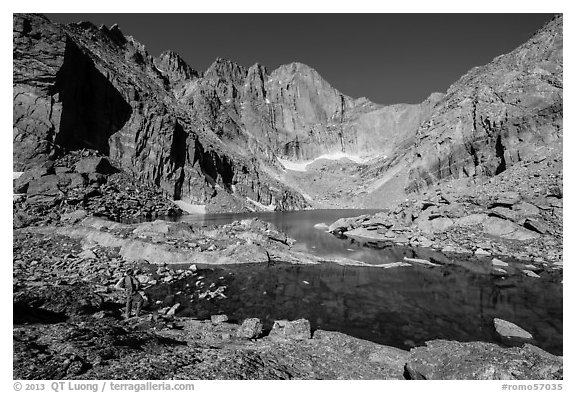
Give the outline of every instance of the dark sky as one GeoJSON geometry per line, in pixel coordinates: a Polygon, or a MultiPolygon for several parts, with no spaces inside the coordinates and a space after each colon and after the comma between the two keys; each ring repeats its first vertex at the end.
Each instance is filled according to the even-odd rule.
{"type": "Polygon", "coordinates": [[[432,91],[444,91],[470,68],[490,62],[494,57],[512,50],[525,41],[551,18],[551,14],[46,14],[51,20],[62,23],[88,20],[97,25],[118,23],[122,31],[145,45],[149,53],[155,56],[168,49],[176,51],[195,69],[203,71],[218,57],[227,58],[245,66],[259,62],[271,71],[280,65],[297,61],[315,68],[333,87],[354,98],[364,96],[378,103],[385,104],[422,102],[432,91]]]}

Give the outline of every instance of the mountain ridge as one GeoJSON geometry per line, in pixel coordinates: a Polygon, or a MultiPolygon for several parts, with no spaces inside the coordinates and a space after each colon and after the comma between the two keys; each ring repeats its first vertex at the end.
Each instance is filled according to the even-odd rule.
{"type": "MultiPolygon", "coordinates": [[[[494,175],[495,151],[506,145],[508,165],[513,164],[514,147],[505,139],[491,138],[491,151],[482,154],[481,140],[444,150],[430,147],[427,141],[439,138],[450,130],[441,126],[468,116],[460,107],[458,91],[484,83],[499,84],[483,76],[484,67],[499,61],[511,70],[501,75],[503,80],[527,81],[515,77],[518,68],[528,70],[539,57],[529,50],[522,51],[524,58],[514,59],[517,50],[497,57],[487,65],[474,68],[464,75],[444,93],[433,93],[420,104],[378,105],[364,98],[351,98],[334,89],[314,68],[298,62],[281,65],[270,72],[258,62],[248,68],[219,57],[203,72],[196,71],[174,51],[165,51],[157,57],[149,55],[143,44],[123,34],[117,25],[97,27],[88,21],[59,26],[39,15],[14,15],[14,170],[26,169],[66,149],[85,147],[96,148],[140,179],[160,187],[169,197],[199,204],[222,204],[224,210],[234,205],[239,209],[252,208],[248,200],[280,210],[307,207],[316,201],[303,198],[298,191],[310,186],[305,179],[294,179],[281,164],[281,160],[309,161],[326,154],[342,153],[360,157],[371,165],[358,166],[354,173],[363,174],[367,182],[361,186],[372,190],[370,183],[403,160],[411,164],[401,171],[407,178],[393,185],[413,193],[450,176],[494,175]],[[481,160],[480,169],[473,171],[468,163],[475,160],[470,146],[481,160]],[[445,159],[452,163],[454,153],[463,164],[434,164],[445,159]],[[46,63],[33,64],[32,56],[42,56],[46,63]],[[431,127],[430,120],[451,117],[431,127]]],[[[549,79],[560,86],[546,92],[561,97],[561,75],[557,71],[558,56],[552,47],[552,63],[543,66],[554,68],[549,79]]],[[[561,30],[561,16],[545,26],[542,31],[561,30]]],[[[478,127],[475,122],[465,120],[467,134],[478,127]]],[[[540,81],[531,74],[527,80],[538,90],[540,81]]],[[[546,43],[537,39],[544,33],[538,32],[532,38],[540,48],[546,43]]],[[[366,206],[368,199],[379,201],[375,194],[371,198],[353,201],[366,206]]],[[[556,132],[550,134],[558,136],[558,121],[552,119],[556,132]]],[[[552,116],[561,117],[561,105],[552,116]]]]}

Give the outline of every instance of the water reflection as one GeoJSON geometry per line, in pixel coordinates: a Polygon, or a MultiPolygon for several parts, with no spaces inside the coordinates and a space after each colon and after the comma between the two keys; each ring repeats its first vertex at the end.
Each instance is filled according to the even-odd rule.
{"type": "Polygon", "coordinates": [[[233,319],[241,320],[247,317],[260,317],[269,329],[274,319],[309,319],[314,329],[335,330],[372,341],[404,348],[423,344],[427,340],[439,338],[463,341],[483,341],[498,342],[492,324],[494,316],[516,323],[532,333],[540,347],[556,354],[562,354],[562,300],[561,286],[545,280],[537,281],[514,277],[503,280],[482,274],[475,274],[454,265],[431,269],[416,267],[388,269],[343,266],[331,264],[308,266],[278,264],[273,266],[255,265],[229,266],[202,271],[206,289],[213,281],[217,285],[226,285],[226,299],[200,299],[189,295],[202,290],[196,290],[195,279],[156,289],[155,297],[181,303],[180,315],[208,318],[213,314],[225,313],[233,319]]]}
{"type": "Polygon", "coordinates": [[[344,217],[352,217],[364,214],[373,214],[381,210],[361,210],[344,209],[340,210],[309,210],[289,212],[225,214],[210,214],[202,216],[182,216],[181,220],[199,225],[221,225],[247,218],[258,218],[276,225],[278,229],[297,241],[293,249],[299,251],[308,252],[315,255],[330,258],[346,257],[373,264],[377,264],[400,261],[404,255],[414,255],[406,248],[389,248],[385,250],[377,250],[366,248],[363,244],[347,239],[339,239],[323,230],[315,228],[314,224],[323,223],[329,225],[338,219],[344,217]]]}
{"type": "Polygon", "coordinates": [[[183,220],[200,225],[219,225],[245,218],[257,217],[274,224],[282,231],[297,240],[296,249],[327,257],[346,257],[374,264],[402,261],[403,256],[420,257],[440,262],[445,266],[431,269],[417,266],[387,269],[333,265],[299,266],[279,264],[273,266],[255,265],[227,266],[204,271],[206,286],[197,288],[195,280],[157,287],[152,297],[182,304],[181,314],[205,318],[213,314],[224,313],[239,320],[248,317],[260,317],[269,329],[274,319],[309,319],[313,327],[343,332],[361,338],[402,348],[423,344],[427,340],[440,338],[463,341],[498,341],[493,326],[493,318],[497,317],[515,323],[532,333],[540,347],[555,354],[562,354],[562,286],[545,274],[538,281],[518,274],[505,279],[492,277],[489,273],[492,264],[465,260],[451,261],[441,254],[425,249],[416,250],[409,247],[370,248],[347,239],[339,239],[313,226],[318,223],[330,224],[339,218],[377,212],[364,210],[316,210],[283,213],[219,214],[200,216],[184,216],[183,220]],[[227,286],[225,299],[198,299],[198,292],[212,284],[227,286]]]}

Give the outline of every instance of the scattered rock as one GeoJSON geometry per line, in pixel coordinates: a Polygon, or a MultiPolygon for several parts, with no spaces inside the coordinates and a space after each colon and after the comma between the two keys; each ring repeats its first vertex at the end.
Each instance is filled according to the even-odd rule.
{"type": "Polygon", "coordinates": [[[510,322],[498,318],[494,318],[494,326],[497,333],[504,342],[505,344],[518,345],[533,341],[533,337],[530,333],[516,325],[510,322]]]}
{"type": "Polygon", "coordinates": [[[221,315],[212,315],[211,318],[211,322],[214,324],[220,324],[224,322],[228,321],[228,316],[223,314],[219,314],[221,315]]]}
{"type": "Polygon", "coordinates": [[[497,258],[493,258],[492,261],[492,265],[496,266],[505,267],[509,266],[509,264],[497,258]]]}
{"type": "Polygon", "coordinates": [[[547,233],[549,230],[547,226],[545,224],[538,220],[531,218],[527,218],[524,223],[524,227],[532,231],[534,231],[538,233],[543,234],[547,233]]]}
{"type": "Polygon", "coordinates": [[[62,214],[59,221],[63,221],[68,222],[73,224],[78,222],[85,218],[87,216],[87,212],[84,210],[76,210],[71,212],[62,214]]]}
{"type": "Polygon", "coordinates": [[[517,192],[509,191],[510,192],[505,192],[498,196],[498,197],[493,203],[491,207],[503,206],[504,207],[510,207],[521,201],[521,197],[517,192]]]}
{"type": "Polygon", "coordinates": [[[300,319],[293,321],[289,321],[285,320],[275,321],[269,335],[270,338],[296,339],[294,340],[311,339],[311,329],[309,321],[305,319],[300,319]]]}
{"type": "Polygon", "coordinates": [[[175,314],[177,310],[180,306],[180,303],[176,303],[167,311],[166,316],[169,317],[174,317],[175,314]]]}
{"type": "Polygon", "coordinates": [[[418,227],[425,233],[432,233],[443,232],[450,228],[454,223],[452,219],[445,217],[440,217],[430,220],[418,220],[417,223],[418,227]]]}
{"type": "Polygon", "coordinates": [[[109,175],[115,172],[116,170],[110,163],[107,158],[103,157],[91,157],[80,160],[75,167],[75,172],[88,174],[91,173],[99,173],[105,175],[109,175]]]}
{"type": "Polygon", "coordinates": [[[91,250],[86,250],[78,254],[78,258],[83,259],[97,259],[97,255],[91,250]]]}
{"type": "Polygon", "coordinates": [[[540,278],[540,276],[531,270],[530,270],[525,269],[521,271],[529,277],[536,278],[540,278]]]}
{"type": "Polygon", "coordinates": [[[262,330],[263,326],[259,318],[249,318],[244,320],[241,326],[237,329],[236,334],[237,337],[252,339],[258,338],[262,334],[262,330]]]}
{"type": "Polygon", "coordinates": [[[474,254],[479,257],[486,257],[491,255],[491,253],[481,248],[477,248],[474,254]]]}

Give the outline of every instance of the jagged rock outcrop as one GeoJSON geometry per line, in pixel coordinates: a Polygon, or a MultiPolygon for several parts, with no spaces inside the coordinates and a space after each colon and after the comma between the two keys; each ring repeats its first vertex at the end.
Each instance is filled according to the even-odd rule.
{"type": "Polygon", "coordinates": [[[446,95],[434,109],[429,120],[418,129],[415,148],[408,156],[412,161],[408,186],[408,191],[419,190],[442,179],[485,175],[492,176],[502,172],[516,162],[534,157],[540,147],[552,144],[561,145],[562,137],[563,102],[563,49],[562,16],[556,16],[527,42],[508,54],[499,56],[485,66],[475,67],[449,88],[446,95]]]}
{"type": "Polygon", "coordinates": [[[420,104],[377,105],[364,98],[354,99],[339,92],[310,67],[300,63],[285,64],[270,72],[259,63],[247,68],[219,57],[203,74],[192,69],[178,54],[168,51],[153,59],[142,44],[123,34],[117,26],[98,28],[87,21],[61,27],[38,15],[14,15],[14,170],[27,169],[70,149],[93,148],[110,157],[114,164],[145,182],[156,185],[170,197],[192,203],[207,203],[228,211],[249,206],[254,209],[294,209],[309,205],[302,195],[308,187],[304,179],[286,179],[279,159],[310,161],[324,154],[343,152],[365,158],[378,158],[358,170],[362,184],[353,183],[352,201],[363,206],[382,207],[393,190],[398,201],[405,197],[394,190],[418,191],[443,179],[498,174],[514,163],[534,155],[539,146],[562,145],[562,16],[556,17],[526,44],[482,67],[476,67],[451,86],[446,94],[434,93],[420,104]]]}
{"type": "Polygon", "coordinates": [[[258,161],[239,154],[220,140],[210,123],[211,117],[202,116],[202,111],[179,104],[171,87],[194,78],[198,75],[176,55],[168,52],[155,62],[164,72],[159,70],[143,46],[132,38],[124,36],[117,26],[98,28],[87,21],[61,27],[38,15],[14,15],[14,170],[21,171],[68,151],[88,147],[108,155],[115,165],[131,173],[138,179],[160,187],[170,197],[196,203],[207,203],[217,194],[227,194],[241,206],[249,198],[260,204],[283,210],[303,207],[308,205],[301,196],[273,179],[262,170],[258,161]]]}

